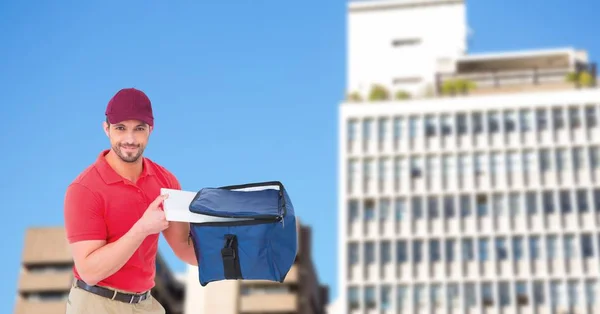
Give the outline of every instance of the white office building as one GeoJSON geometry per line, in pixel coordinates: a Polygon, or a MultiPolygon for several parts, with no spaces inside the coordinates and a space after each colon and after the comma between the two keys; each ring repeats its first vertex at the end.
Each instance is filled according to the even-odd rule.
{"type": "Polygon", "coordinates": [[[339,298],[336,307],[339,313],[464,314],[470,313],[519,314],[565,313],[600,314],[600,91],[595,84],[596,68],[584,51],[568,48],[472,55],[467,52],[468,30],[464,2],[453,0],[364,0],[348,4],[348,99],[339,105],[339,298]]]}

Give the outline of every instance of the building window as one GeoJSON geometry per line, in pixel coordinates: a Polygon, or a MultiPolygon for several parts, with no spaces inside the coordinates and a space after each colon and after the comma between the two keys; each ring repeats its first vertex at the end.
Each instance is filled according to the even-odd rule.
{"type": "Polygon", "coordinates": [[[488,113],[488,129],[491,134],[493,134],[499,132],[500,123],[499,114],[497,111],[493,111],[488,113]]]}
{"type": "Polygon", "coordinates": [[[470,200],[470,196],[468,195],[461,195],[460,198],[460,204],[461,216],[463,217],[467,217],[471,215],[472,213],[470,200]]]}
{"type": "Polygon", "coordinates": [[[367,286],[365,289],[365,293],[364,297],[365,301],[365,307],[369,309],[372,309],[376,307],[376,303],[375,288],[372,286],[367,286]]]}
{"type": "Polygon", "coordinates": [[[475,284],[471,283],[467,283],[465,284],[464,285],[464,299],[465,307],[469,308],[470,307],[475,307],[476,305],[476,289],[475,284]]]}
{"type": "Polygon", "coordinates": [[[382,241],[380,245],[380,260],[383,265],[388,264],[391,262],[391,251],[390,242],[388,241],[382,241]]]}
{"type": "Polygon", "coordinates": [[[554,213],[554,200],[552,191],[546,191],[544,192],[543,193],[543,202],[544,212],[548,214],[553,213],[554,213]]]}
{"type": "Polygon", "coordinates": [[[430,257],[430,261],[435,262],[436,262],[440,261],[441,257],[441,252],[440,241],[438,240],[430,240],[430,245],[429,249],[430,257]]]}
{"type": "Polygon", "coordinates": [[[421,219],[423,218],[422,199],[421,197],[415,197],[413,198],[412,199],[412,209],[413,219],[416,220],[421,219]]]}
{"type": "Polygon", "coordinates": [[[479,217],[484,217],[488,215],[488,209],[487,198],[485,195],[481,194],[477,196],[477,212],[479,217]]]}
{"type": "Polygon", "coordinates": [[[513,238],[512,246],[513,252],[513,259],[518,261],[523,259],[523,238],[519,236],[513,238]]]}
{"type": "Polygon", "coordinates": [[[364,219],[366,222],[373,221],[375,218],[375,213],[374,202],[371,200],[365,200],[364,203],[364,219]]]}
{"type": "Polygon", "coordinates": [[[396,221],[403,221],[406,214],[406,199],[402,198],[396,200],[396,205],[395,209],[396,215],[396,221]]]}
{"type": "Polygon", "coordinates": [[[489,251],[489,240],[485,238],[479,240],[479,255],[480,261],[486,261],[490,258],[488,257],[489,251]]]}
{"type": "Polygon", "coordinates": [[[594,106],[586,106],[585,112],[586,118],[586,122],[588,127],[593,127],[597,126],[596,110],[594,106]]]}
{"type": "Polygon", "coordinates": [[[350,243],[349,246],[349,252],[348,250],[349,258],[349,263],[351,266],[357,264],[359,260],[359,255],[358,244],[356,243],[350,243]]]}
{"type": "Polygon", "coordinates": [[[455,240],[449,239],[447,241],[446,239],[445,252],[445,257],[447,262],[453,262],[455,258],[455,240]]]}
{"type": "Polygon", "coordinates": [[[527,305],[528,303],[528,296],[527,287],[525,283],[525,282],[520,281],[515,283],[515,287],[516,297],[515,297],[517,305],[527,305]]]}
{"type": "Polygon", "coordinates": [[[579,109],[577,108],[569,108],[569,115],[571,127],[573,129],[577,129],[581,127],[581,120],[579,116],[579,109]]]}
{"type": "Polygon", "coordinates": [[[435,284],[430,287],[431,291],[430,289],[431,296],[430,294],[431,300],[431,304],[434,308],[440,305],[442,300],[441,293],[441,285],[437,284],[435,284]]]}
{"type": "Polygon", "coordinates": [[[554,129],[557,130],[564,128],[564,119],[562,109],[558,108],[556,108],[552,110],[553,116],[554,129]]]}
{"type": "Polygon", "coordinates": [[[597,305],[598,297],[598,292],[599,294],[597,282],[595,279],[588,279],[586,282],[586,289],[585,287],[586,293],[586,298],[588,305],[592,306],[597,305]]]}
{"type": "Polygon", "coordinates": [[[475,112],[477,113],[473,113],[472,117],[472,121],[473,133],[475,134],[479,134],[483,132],[483,114],[479,112],[475,112]]]}
{"type": "Polygon", "coordinates": [[[428,207],[429,219],[434,219],[439,218],[438,199],[438,198],[434,196],[430,196],[428,199],[428,207]]]}
{"type": "Polygon", "coordinates": [[[593,241],[592,236],[589,234],[585,234],[581,236],[581,248],[582,254],[584,258],[593,258],[594,254],[593,241]]]}
{"type": "Polygon", "coordinates": [[[535,304],[537,305],[541,305],[545,303],[545,297],[544,286],[543,282],[537,281],[535,281],[533,286],[534,300],[535,304]]]}
{"type": "Polygon", "coordinates": [[[462,242],[462,259],[465,261],[470,261],[474,260],[474,249],[473,240],[471,239],[463,239],[462,242]]]}
{"type": "Polygon", "coordinates": [[[491,283],[482,283],[481,286],[481,296],[482,302],[483,307],[489,307],[493,306],[494,302],[493,300],[492,285],[491,283]]]}
{"type": "Polygon", "coordinates": [[[540,259],[540,237],[538,236],[532,236],[530,237],[529,248],[529,255],[531,260],[536,260],[540,259]]]}
{"type": "Polygon", "coordinates": [[[371,139],[371,135],[373,120],[368,118],[363,121],[363,140],[368,141],[371,139]]]}
{"type": "Polygon", "coordinates": [[[545,130],[548,128],[547,118],[546,115],[546,111],[543,109],[537,109],[536,112],[537,129],[540,131],[545,130]]]}
{"type": "Polygon", "coordinates": [[[446,295],[447,303],[448,307],[453,307],[458,306],[459,296],[459,289],[458,284],[454,283],[449,283],[447,286],[447,297],[446,295]]]}
{"type": "Polygon", "coordinates": [[[357,309],[360,305],[359,295],[359,291],[357,287],[349,287],[348,290],[348,296],[349,308],[353,309],[357,309]]]}
{"type": "Polygon", "coordinates": [[[509,195],[509,203],[511,215],[520,215],[521,213],[521,198],[519,193],[517,192],[511,192],[509,195]]]}
{"type": "Polygon", "coordinates": [[[590,168],[597,171],[600,165],[600,148],[596,146],[593,146],[589,148],[589,156],[590,168]]]}
{"type": "Polygon", "coordinates": [[[505,112],[505,132],[510,134],[511,133],[515,132],[516,128],[516,123],[515,112],[511,110],[505,112]]]}
{"type": "Polygon", "coordinates": [[[547,258],[551,260],[557,258],[557,236],[553,235],[551,235],[547,237],[547,248],[546,246],[547,254],[547,258]]]}
{"type": "Polygon", "coordinates": [[[493,195],[493,212],[495,216],[499,217],[504,215],[504,195],[498,194],[498,193],[493,195]]]}
{"type": "Polygon", "coordinates": [[[387,121],[389,121],[385,118],[380,118],[378,122],[379,130],[379,139],[380,143],[382,143],[386,140],[387,126],[387,121]]]}
{"type": "Polygon", "coordinates": [[[500,306],[506,306],[510,305],[510,295],[511,295],[510,291],[510,287],[508,283],[506,282],[500,282],[498,286],[498,290],[500,306]]]}
{"type": "Polygon", "coordinates": [[[526,209],[529,215],[530,214],[536,214],[537,212],[537,202],[536,193],[534,192],[527,192],[526,195],[526,209]]]}
{"type": "Polygon", "coordinates": [[[543,173],[549,171],[550,171],[550,153],[548,149],[541,149],[539,153],[540,162],[539,166],[540,168],[540,172],[543,173]]]}
{"type": "Polygon", "coordinates": [[[348,124],[348,127],[347,132],[348,132],[347,136],[349,141],[352,142],[356,140],[356,136],[357,122],[356,120],[350,120],[348,124]]]}
{"type": "Polygon", "coordinates": [[[564,304],[564,294],[562,285],[559,281],[555,280],[552,280],[550,286],[550,302],[551,300],[553,306],[565,305],[564,304]]]}
{"type": "Polygon", "coordinates": [[[413,139],[417,137],[419,135],[418,130],[418,118],[414,116],[412,117],[410,117],[409,124],[409,135],[411,139],[413,139]]]}
{"type": "Polygon", "coordinates": [[[408,261],[407,242],[403,240],[401,240],[397,242],[396,250],[397,262],[400,264],[405,263],[408,261]]]}
{"type": "Polygon", "coordinates": [[[506,245],[506,239],[502,238],[498,238],[497,240],[496,238],[496,256],[497,260],[501,260],[500,261],[508,259],[508,251],[506,245]]]}
{"type": "Polygon", "coordinates": [[[389,310],[390,308],[390,301],[391,287],[387,285],[383,285],[381,289],[381,309],[385,310],[389,310]]]}
{"type": "Polygon", "coordinates": [[[370,265],[374,263],[375,261],[375,252],[374,243],[370,241],[365,243],[365,263],[368,265],[370,265]]]}
{"type": "Polygon", "coordinates": [[[560,198],[561,210],[563,213],[568,213],[572,212],[572,209],[570,197],[570,193],[568,190],[567,190],[560,191],[560,195],[559,193],[560,198]]]}
{"type": "Polygon", "coordinates": [[[532,121],[532,114],[531,110],[521,110],[520,113],[520,123],[521,131],[523,132],[527,132],[531,130],[532,129],[531,125],[532,121]]]}
{"type": "Polygon", "coordinates": [[[568,285],[568,289],[569,305],[573,307],[577,307],[578,305],[578,284],[576,281],[570,280],[567,285],[568,285]]]}
{"type": "Polygon", "coordinates": [[[589,212],[589,206],[587,198],[587,190],[581,189],[579,189],[576,193],[578,211],[582,213],[589,212]]]}
{"type": "Polygon", "coordinates": [[[564,250],[565,258],[567,259],[571,259],[575,258],[577,254],[576,253],[575,236],[573,235],[565,235],[564,240],[564,250]]]}
{"type": "Polygon", "coordinates": [[[382,222],[386,221],[388,219],[390,208],[390,200],[386,198],[382,199],[381,199],[379,208],[380,206],[380,211],[379,220],[382,222]]]}
{"type": "Polygon", "coordinates": [[[357,200],[350,200],[348,205],[349,209],[349,214],[348,219],[349,217],[349,222],[352,223],[358,220],[359,214],[359,205],[357,200]]]}
{"type": "Polygon", "coordinates": [[[583,153],[583,148],[579,147],[577,147],[573,149],[572,153],[572,157],[573,171],[577,172],[578,171],[582,170],[584,166],[583,153]]]}
{"type": "Polygon", "coordinates": [[[457,132],[460,135],[465,135],[467,132],[467,121],[466,114],[462,113],[459,113],[456,118],[457,132]]]}
{"type": "Polygon", "coordinates": [[[406,305],[408,291],[408,287],[405,285],[399,285],[401,286],[397,286],[396,294],[397,304],[397,308],[399,309],[403,309],[406,305]]]}
{"type": "Polygon", "coordinates": [[[401,138],[402,132],[402,118],[395,118],[394,121],[394,138],[395,140],[399,140],[401,138]]]}
{"type": "Polygon", "coordinates": [[[422,260],[423,259],[422,252],[423,241],[421,240],[414,240],[413,243],[413,253],[412,251],[413,259],[413,263],[415,264],[419,264],[422,260]]]}
{"type": "Polygon", "coordinates": [[[445,217],[448,218],[453,218],[455,215],[454,201],[453,197],[449,196],[445,196],[447,197],[444,197],[444,209],[445,217]]]}

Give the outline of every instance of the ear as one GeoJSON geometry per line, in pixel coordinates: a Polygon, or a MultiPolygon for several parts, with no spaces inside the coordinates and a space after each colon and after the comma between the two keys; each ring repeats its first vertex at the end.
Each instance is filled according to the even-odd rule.
{"type": "Polygon", "coordinates": [[[109,128],[110,128],[109,124],[105,121],[103,121],[103,129],[107,137],[109,137],[109,128]]]}

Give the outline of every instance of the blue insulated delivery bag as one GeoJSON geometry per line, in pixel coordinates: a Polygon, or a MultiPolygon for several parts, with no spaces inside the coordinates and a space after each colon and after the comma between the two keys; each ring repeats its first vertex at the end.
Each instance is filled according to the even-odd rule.
{"type": "Polygon", "coordinates": [[[192,213],[217,217],[214,221],[190,223],[190,233],[198,262],[199,280],[202,287],[213,281],[244,279],[283,282],[295,260],[297,252],[297,238],[296,219],[293,206],[288,194],[282,183],[278,181],[272,181],[212,188],[203,188],[195,196],[188,207],[192,213]]]}

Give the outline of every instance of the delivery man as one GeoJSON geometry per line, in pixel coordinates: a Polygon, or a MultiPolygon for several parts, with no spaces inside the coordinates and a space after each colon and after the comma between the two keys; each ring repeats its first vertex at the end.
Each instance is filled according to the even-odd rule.
{"type": "Polygon", "coordinates": [[[154,120],[151,102],[144,92],[128,87],[117,92],[108,103],[106,110],[106,120],[103,125],[104,131],[110,142],[110,148],[100,152],[94,163],[81,172],[67,188],[64,203],[64,218],[67,237],[74,261],[74,281],[67,303],[67,314],[86,313],[94,314],[111,313],[125,313],[154,314],[165,313],[165,308],[149,293],[155,282],[155,264],[159,236],[161,232],[177,257],[190,265],[197,265],[193,246],[188,242],[189,222],[167,222],[162,207],[162,202],[168,196],[160,195],[160,188],[181,189],[179,182],[172,173],[143,155],[154,126],[154,120]]]}

